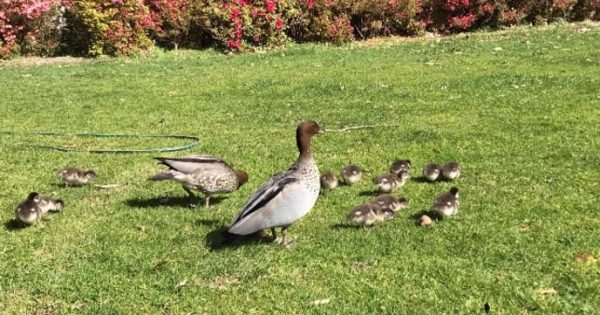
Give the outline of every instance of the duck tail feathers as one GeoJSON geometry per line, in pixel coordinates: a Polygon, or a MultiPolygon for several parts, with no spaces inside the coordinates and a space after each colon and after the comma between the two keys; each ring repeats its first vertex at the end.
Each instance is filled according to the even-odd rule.
{"type": "Polygon", "coordinates": [[[153,176],[148,179],[150,180],[157,181],[173,179],[174,177],[174,175],[173,174],[169,172],[164,172],[166,173],[161,173],[153,176]]]}

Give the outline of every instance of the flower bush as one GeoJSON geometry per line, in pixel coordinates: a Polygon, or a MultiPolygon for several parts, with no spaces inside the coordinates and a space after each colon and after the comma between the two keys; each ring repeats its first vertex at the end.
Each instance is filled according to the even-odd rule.
{"type": "Polygon", "coordinates": [[[425,30],[444,33],[461,32],[486,26],[493,27],[526,23],[542,24],[561,19],[567,20],[600,19],[600,0],[0,0],[0,58],[6,58],[17,54],[52,55],[59,53],[89,56],[110,55],[127,55],[145,51],[154,44],[168,48],[216,46],[228,51],[236,52],[284,45],[290,39],[297,41],[322,41],[339,43],[376,36],[422,34],[425,30]]]}
{"type": "Polygon", "coordinates": [[[77,0],[69,7],[66,15],[69,26],[65,39],[72,54],[91,56],[108,55],[114,56],[125,55],[146,50],[153,45],[147,33],[154,27],[148,8],[141,0],[77,0]]]}
{"type": "Polygon", "coordinates": [[[202,0],[197,6],[197,15],[201,25],[210,33],[216,45],[235,52],[247,50],[252,47],[271,47],[283,45],[287,39],[285,31],[287,27],[287,22],[294,14],[293,8],[288,0],[228,0],[224,1],[202,0]]]}
{"type": "Polygon", "coordinates": [[[2,0],[0,3],[0,57],[5,58],[15,54],[22,54],[53,55],[58,48],[60,31],[63,25],[61,6],[61,1],[55,0],[2,0]]]}
{"type": "Polygon", "coordinates": [[[152,38],[158,43],[163,46],[176,49],[183,44],[188,44],[190,40],[189,36],[191,27],[193,0],[144,0],[149,9],[151,18],[154,24],[150,32],[152,38]]]}

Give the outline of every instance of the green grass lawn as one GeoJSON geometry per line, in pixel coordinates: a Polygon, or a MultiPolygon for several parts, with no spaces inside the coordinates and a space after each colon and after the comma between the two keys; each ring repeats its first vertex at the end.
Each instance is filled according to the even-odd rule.
{"type": "MultiPolygon", "coordinates": [[[[316,45],[295,45],[282,52],[229,56],[212,52],[181,51],[155,54],[147,58],[86,61],[79,63],[22,67],[0,62],[0,131],[26,132],[45,131],[198,135],[204,143],[193,151],[217,155],[250,173],[250,182],[209,209],[186,207],[185,192],[173,182],[147,182],[146,178],[162,169],[149,154],[106,155],[60,152],[9,145],[28,140],[28,136],[0,136],[0,314],[124,314],[199,313],[220,314],[311,313],[466,314],[483,313],[483,304],[489,303],[492,314],[600,314],[600,263],[579,263],[574,257],[583,251],[600,258],[600,26],[587,24],[570,24],[425,40],[385,42],[374,46],[353,45],[339,48],[316,45]],[[317,120],[326,130],[358,125],[396,125],[387,127],[327,133],[314,139],[313,150],[321,171],[337,171],[349,161],[366,167],[367,176],[359,185],[323,193],[311,213],[289,230],[297,245],[291,249],[255,242],[214,250],[209,246],[216,230],[229,223],[255,189],[273,173],[287,168],[297,158],[293,129],[303,119],[317,120]],[[369,230],[344,227],[346,212],[370,198],[371,178],[387,170],[396,157],[412,159],[416,178],[425,162],[456,159],[463,164],[463,175],[455,184],[462,190],[460,215],[427,228],[416,226],[411,216],[430,208],[433,198],[454,184],[411,181],[395,193],[410,198],[410,207],[395,219],[369,230]],[[31,190],[64,198],[67,208],[39,226],[16,230],[11,224],[14,208],[31,190]],[[95,184],[124,184],[119,189],[61,188],[54,169],[69,165],[92,167],[98,174],[95,184]],[[330,301],[316,306],[314,301],[326,299],[330,301]]],[[[171,146],[182,142],[165,140],[117,142],[113,139],[48,138],[36,137],[29,140],[57,144],[103,147],[171,146]]],[[[178,157],[190,151],[165,154],[178,157]]]]}

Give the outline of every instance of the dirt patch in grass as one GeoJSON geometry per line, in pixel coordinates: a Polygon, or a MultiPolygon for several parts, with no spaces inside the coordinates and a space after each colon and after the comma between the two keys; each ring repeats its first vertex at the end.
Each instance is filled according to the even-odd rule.
{"type": "Polygon", "coordinates": [[[84,58],[67,56],[61,57],[26,57],[5,61],[0,61],[0,67],[23,67],[36,66],[61,64],[71,64],[80,63],[87,59],[84,58]]]}

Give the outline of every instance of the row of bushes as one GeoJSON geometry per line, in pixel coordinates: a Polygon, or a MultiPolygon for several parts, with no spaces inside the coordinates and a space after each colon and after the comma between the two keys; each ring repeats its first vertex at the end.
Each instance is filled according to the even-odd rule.
{"type": "Polygon", "coordinates": [[[154,44],[170,48],[184,47],[195,48],[215,46],[232,51],[241,51],[258,47],[271,47],[281,45],[290,39],[297,41],[325,41],[337,43],[376,36],[397,35],[417,35],[427,31],[446,33],[465,31],[486,26],[493,27],[526,23],[546,23],[558,19],[571,20],[600,19],[600,0],[0,0],[0,57],[6,58],[15,55],[46,55],[67,54],[91,56],[106,55],[124,55],[146,50],[154,44]]]}

